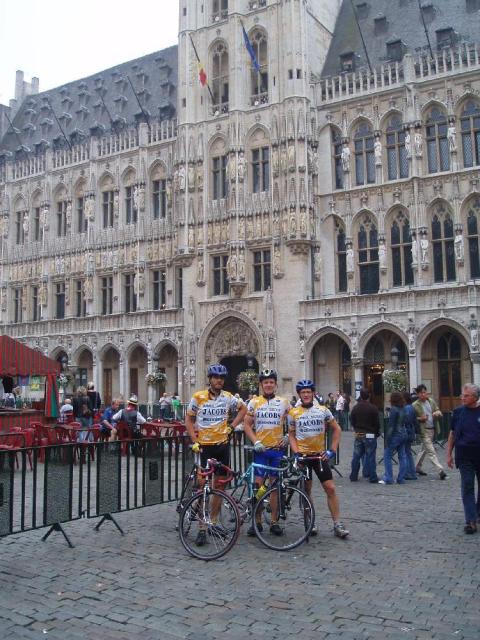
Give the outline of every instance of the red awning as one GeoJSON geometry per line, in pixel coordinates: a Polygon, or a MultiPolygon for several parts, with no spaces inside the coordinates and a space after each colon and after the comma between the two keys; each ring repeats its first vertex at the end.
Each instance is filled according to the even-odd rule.
{"type": "Polygon", "coordinates": [[[0,336],[0,376],[24,376],[56,374],[60,373],[60,364],[54,360],[45,356],[40,352],[28,347],[20,342],[7,336],[0,336]]]}

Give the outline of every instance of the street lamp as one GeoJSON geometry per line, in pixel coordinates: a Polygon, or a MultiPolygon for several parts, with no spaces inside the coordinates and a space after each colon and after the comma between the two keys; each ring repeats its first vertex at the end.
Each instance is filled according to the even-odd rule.
{"type": "Polygon", "coordinates": [[[254,365],[254,361],[255,357],[250,351],[246,356],[247,362],[247,367],[251,369],[254,365]]]}
{"type": "Polygon", "coordinates": [[[391,350],[391,361],[393,369],[396,370],[398,366],[398,363],[400,352],[394,345],[391,350]]]}

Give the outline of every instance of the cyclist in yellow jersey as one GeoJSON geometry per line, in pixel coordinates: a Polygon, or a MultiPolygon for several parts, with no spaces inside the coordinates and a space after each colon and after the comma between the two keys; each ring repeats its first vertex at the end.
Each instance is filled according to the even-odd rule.
{"type": "MultiPolygon", "coordinates": [[[[314,398],[315,386],[311,380],[301,380],[296,384],[296,389],[301,401],[300,405],[291,409],[288,415],[289,439],[292,452],[300,455],[320,455],[322,460],[305,461],[303,464],[316,474],[327,496],[327,502],[334,524],[334,534],[341,538],[347,537],[349,533],[340,520],[340,505],[328,460],[335,456],[340,441],[341,429],[328,408],[319,404],[314,398]],[[326,428],[332,429],[332,441],[330,450],[326,450],[326,428]]],[[[311,496],[312,479],[306,481],[306,490],[310,498],[311,496]]],[[[316,527],[311,533],[316,536],[316,527]]]]}
{"type": "MultiPolygon", "coordinates": [[[[284,422],[290,406],[286,399],[275,395],[277,384],[277,372],[272,369],[267,369],[259,373],[259,383],[262,394],[251,399],[247,406],[247,414],[244,420],[244,432],[254,445],[254,462],[274,467],[280,466],[280,460],[284,454],[283,450],[287,443],[284,439],[284,422]]],[[[275,535],[282,535],[283,531],[278,523],[278,509],[276,503],[276,495],[272,497],[272,520],[270,528],[270,532],[275,535]]],[[[261,486],[265,473],[260,469],[256,469],[256,485],[261,486]]],[[[250,536],[255,536],[255,529],[253,523],[246,533],[250,536]]],[[[277,474],[271,471],[270,476],[271,482],[277,474]]],[[[257,526],[261,529],[263,528],[259,520],[257,526]]]]}
{"type": "MultiPolygon", "coordinates": [[[[200,451],[201,455],[201,466],[205,467],[209,458],[213,458],[225,465],[229,466],[229,445],[228,438],[232,429],[242,422],[247,409],[243,401],[223,389],[228,372],[225,366],[220,364],[209,365],[207,373],[209,381],[209,388],[194,393],[188,406],[185,421],[187,431],[193,443],[192,450],[196,453],[200,451]],[[230,427],[228,423],[229,412],[239,411],[238,412],[230,427]]],[[[199,530],[196,543],[199,547],[207,544],[206,531],[199,530]]],[[[219,512],[222,502],[217,500],[218,504],[212,504],[212,518],[219,512]]]]}

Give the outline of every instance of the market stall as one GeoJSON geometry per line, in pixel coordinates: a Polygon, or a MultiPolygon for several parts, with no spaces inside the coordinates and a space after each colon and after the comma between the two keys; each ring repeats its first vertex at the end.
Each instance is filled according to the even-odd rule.
{"type": "Polygon", "coordinates": [[[44,402],[38,403],[37,408],[24,408],[0,407],[0,432],[7,432],[13,427],[26,427],[32,422],[37,421],[44,422],[57,417],[58,413],[58,397],[57,376],[60,371],[60,364],[56,361],[14,339],[7,336],[0,336],[0,377],[4,382],[4,389],[15,378],[28,378],[32,376],[43,376],[45,380],[44,391],[45,389],[44,402]]]}

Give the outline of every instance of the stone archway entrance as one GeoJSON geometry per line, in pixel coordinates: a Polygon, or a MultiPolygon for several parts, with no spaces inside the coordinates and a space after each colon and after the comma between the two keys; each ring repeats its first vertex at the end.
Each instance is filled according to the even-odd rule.
{"type": "Polygon", "coordinates": [[[206,343],[205,354],[205,362],[207,367],[210,363],[220,362],[226,366],[230,372],[225,385],[225,389],[234,393],[238,391],[236,381],[239,373],[249,368],[247,358],[254,364],[251,368],[258,369],[261,356],[258,341],[252,329],[243,321],[237,318],[231,317],[221,321],[212,329],[206,343]]]}
{"type": "Polygon", "coordinates": [[[246,356],[228,356],[221,359],[220,363],[227,367],[229,373],[224,385],[224,389],[233,393],[240,393],[245,398],[248,396],[248,392],[242,392],[238,389],[237,382],[237,377],[241,372],[251,368],[258,372],[259,368],[257,360],[254,358],[250,358],[246,356]]]}

